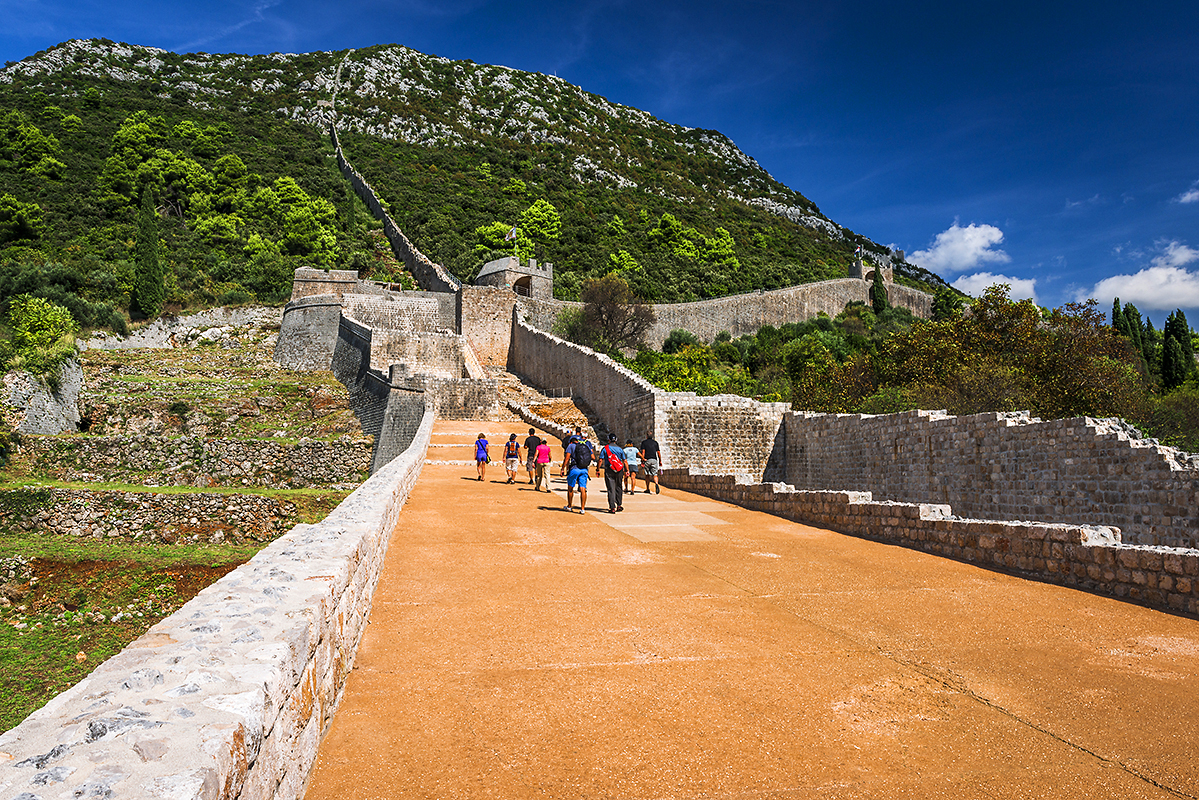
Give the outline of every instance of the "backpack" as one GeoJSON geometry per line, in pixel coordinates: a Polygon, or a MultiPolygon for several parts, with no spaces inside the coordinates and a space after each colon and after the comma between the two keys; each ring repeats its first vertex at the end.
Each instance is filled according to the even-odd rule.
{"type": "Polygon", "coordinates": [[[519,444],[513,440],[505,444],[505,458],[518,458],[518,450],[519,444]]]}
{"type": "Polygon", "coordinates": [[[620,456],[613,456],[611,445],[605,446],[605,456],[609,470],[613,472],[621,472],[624,468],[625,464],[622,451],[620,456]]]}
{"type": "Polygon", "coordinates": [[[591,443],[584,441],[579,441],[575,446],[573,453],[573,458],[574,466],[581,469],[587,469],[592,462],[593,454],[591,443]]]}

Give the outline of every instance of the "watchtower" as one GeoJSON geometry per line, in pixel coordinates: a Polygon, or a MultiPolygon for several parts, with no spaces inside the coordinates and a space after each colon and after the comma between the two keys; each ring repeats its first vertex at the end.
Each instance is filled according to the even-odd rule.
{"type": "Polygon", "coordinates": [[[519,295],[540,299],[553,299],[553,265],[549,263],[540,264],[534,259],[529,259],[527,265],[522,265],[517,257],[509,256],[486,263],[474,281],[475,285],[508,287],[519,295]]]}
{"type": "MultiPolygon", "coordinates": [[[[848,268],[848,277],[872,282],[874,278],[874,271],[879,268],[874,264],[866,266],[860,257],[848,268]]],[[[882,271],[882,276],[885,283],[894,283],[893,269],[889,261],[885,266],[881,267],[882,271]]]]}

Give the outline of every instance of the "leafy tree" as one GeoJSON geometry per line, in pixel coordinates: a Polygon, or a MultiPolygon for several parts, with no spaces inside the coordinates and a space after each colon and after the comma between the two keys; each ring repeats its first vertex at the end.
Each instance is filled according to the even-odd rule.
{"type": "Polygon", "coordinates": [[[676,329],[671,331],[662,346],[662,352],[668,354],[673,354],[679,352],[686,347],[693,347],[702,345],[702,342],[692,333],[684,329],[676,329]]]}
{"type": "Polygon", "coordinates": [[[35,204],[19,202],[12,194],[0,194],[0,246],[19,240],[37,240],[44,232],[43,216],[41,208],[35,204]]]}
{"type": "Polygon", "coordinates": [[[561,217],[555,207],[545,199],[538,199],[521,214],[519,221],[519,229],[534,242],[540,245],[544,245],[559,238],[562,225],[561,217]]]}
{"type": "Polygon", "coordinates": [[[65,336],[78,332],[78,325],[68,309],[54,304],[42,298],[26,294],[11,298],[9,305],[9,318],[12,331],[13,344],[19,352],[37,348],[48,348],[65,336]]]}
{"type": "Polygon", "coordinates": [[[581,298],[584,303],[583,320],[589,341],[584,343],[602,351],[633,348],[644,343],[645,334],[654,323],[653,308],[642,303],[624,279],[617,275],[610,273],[602,278],[588,280],[583,287],[581,298]]]}
{"type": "Polygon", "coordinates": [[[133,299],[139,311],[147,318],[152,318],[158,315],[161,310],[165,295],[164,273],[159,254],[159,237],[156,214],[149,189],[142,191],[141,209],[138,218],[135,261],[135,278],[133,299]]]}

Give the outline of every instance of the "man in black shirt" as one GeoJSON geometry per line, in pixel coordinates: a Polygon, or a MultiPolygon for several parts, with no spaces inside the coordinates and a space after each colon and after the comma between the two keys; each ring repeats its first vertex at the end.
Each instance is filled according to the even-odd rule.
{"type": "Polygon", "coordinates": [[[536,451],[542,440],[535,433],[535,429],[530,428],[528,432],[529,434],[524,443],[526,454],[526,465],[530,484],[534,484],[534,478],[536,451]]]}
{"type": "Polygon", "coordinates": [[[659,471],[663,466],[659,444],[653,438],[652,433],[647,433],[646,439],[640,445],[642,460],[641,464],[646,485],[645,492],[650,494],[650,480],[652,476],[656,494],[660,492],[660,488],[658,475],[659,471]]]}

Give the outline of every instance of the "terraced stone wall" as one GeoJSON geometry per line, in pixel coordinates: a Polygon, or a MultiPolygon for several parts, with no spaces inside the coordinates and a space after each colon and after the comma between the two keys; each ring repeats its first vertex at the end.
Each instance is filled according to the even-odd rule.
{"type": "Polygon", "coordinates": [[[1021,413],[952,417],[941,412],[916,411],[882,416],[786,414],[784,481],[801,489],[841,490],[851,486],[881,499],[908,502],[951,503],[961,514],[988,519],[1030,520],[1119,527],[1126,541],[1140,544],[1194,548],[1199,545],[1199,459],[1143,439],[1122,421],[1085,418],[1043,421],[1021,413]]]}
{"type": "Polygon", "coordinates": [[[290,488],[357,485],[369,473],[373,441],[364,438],[291,443],[261,439],[231,439],[184,436],[169,438],[149,435],[79,436],[22,436],[19,447],[39,474],[49,474],[65,481],[133,483],[200,486],[227,485],[290,488]]]}
{"type": "Polygon", "coordinates": [[[424,461],[433,424],[432,409],[425,412],[410,446],[368,480],[319,524],[298,526],[207,589],[85,678],[0,738],[0,794],[3,798],[96,797],[121,799],[238,798],[245,800],[299,800],[312,767],[322,735],[333,718],[365,627],[388,541],[424,461]]]}
{"type": "Polygon", "coordinates": [[[109,491],[41,487],[33,489],[13,489],[0,491],[0,523],[9,529],[36,530],[40,533],[70,537],[174,544],[259,542],[273,540],[290,528],[298,513],[295,505],[285,500],[258,495],[203,492],[172,494],[149,492],[109,491]]]}
{"type": "Polygon", "coordinates": [[[1132,600],[1157,608],[1194,615],[1199,614],[1199,550],[1122,543],[1118,533],[1109,528],[1044,522],[1008,522],[959,518],[950,505],[906,503],[873,499],[871,492],[802,490],[785,484],[738,481],[734,476],[695,474],[685,469],[666,469],[661,476],[662,484],[807,524],[855,536],[905,546],[1039,580],[1132,600]]]}

